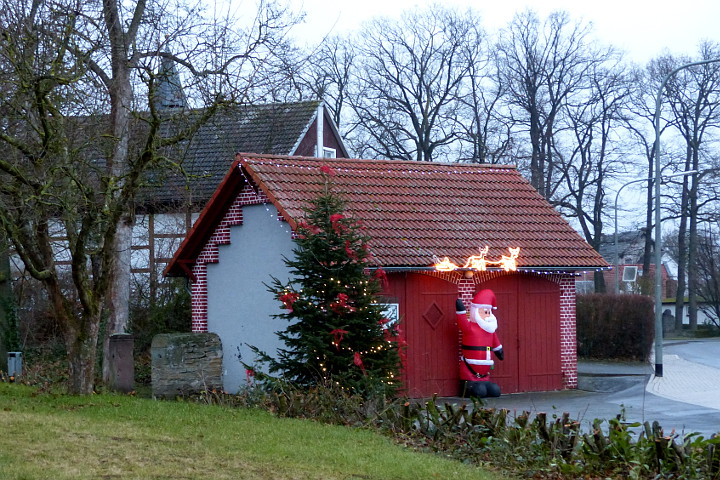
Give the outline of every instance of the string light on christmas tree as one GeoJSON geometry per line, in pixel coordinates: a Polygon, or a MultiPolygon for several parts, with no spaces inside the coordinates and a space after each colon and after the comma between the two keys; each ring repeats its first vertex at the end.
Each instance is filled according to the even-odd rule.
{"type": "MultiPolygon", "coordinates": [[[[356,222],[344,212],[344,201],[328,189],[309,204],[294,240],[296,244],[295,257],[285,261],[293,272],[294,278],[286,282],[273,278],[269,288],[282,305],[283,313],[276,315],[289,321],[287,329],[277,332],[285,347],[279,360],[270,359],[271,366],[293,380],[305,385],[332,380],[343,389],[348,388],[359,393],[377,392],[376,387],[383,384],[383,392],[393,393],[395,387],[386,389],[389,379],[397,379],[400,365],[399,339],[393,342],[379,324],[383,316],[377,297],[380,287],[381,275],[367,268],[369,251],[367,239],[355,227],[356,222]],[[307,362],[304,354],[308,349],[314,352],[307,362]]],[[[324,174],[330,176],[330,170],[324,169],[324,174]]]]}
{"type": "Polygon", "coordinates": [[[486,246],[480,250],[480,254],[468,257],[464,265],[459,266],[450,260],[447,256],[440,260],[436,257],[434,267],[436,271],[443,272],[449,272],[460,269],[480,271],[486,271],[488,267],[496,266],[505,271],[517,271],[517,260],[520,251],[520,247],[508,247],[509,255],[502,255],[499,260],[488,260],[486,256],[490,248],[486,246]]]}

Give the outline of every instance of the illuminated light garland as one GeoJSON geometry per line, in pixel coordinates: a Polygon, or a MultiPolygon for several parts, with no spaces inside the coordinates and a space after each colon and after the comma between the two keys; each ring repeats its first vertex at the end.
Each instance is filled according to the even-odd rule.
{"type": "Polygon", "coordinates": [[[449,272],[460,269],[480,271],[486,271],[489,266],[497,266],[506,271],[517,271],[517,260],[520,251],[520,247],[508,247],[509,255],[502,255],[500,260],[491,261],[485,258],[489,250],[489,246],[486,246],[480,250],[480,255],[469,256],[467,260],[463,266],[459,266],[445,257],[441,260],[435,257],[436,262],[433,266],[437,272],[449,272]]]}

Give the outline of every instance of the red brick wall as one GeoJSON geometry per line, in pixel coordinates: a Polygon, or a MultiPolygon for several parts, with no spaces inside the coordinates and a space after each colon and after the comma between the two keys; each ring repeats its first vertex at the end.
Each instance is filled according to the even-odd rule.
{"type": "Polygon", "coordinates": [[[576,312],[576,303],[575,276],[567,274],[568,275],[553,275],[555,281],[560,284],[560,297],[561,349],[561,366],[564,388],[569,389],[577,388],[578,383],[577,368],[576,312]]]}
{"type": "Polygon", "coordinates": [[[195,279],[191,288],[191,298],[192,332],[199,333],[208,332],[207,317],[207,270],[206,263],[196,263],[192,269],[195,279]]]}
{"type": "Polygon", "coordinates": [[[207,278],[207,264],[219,262],[219,252],[218,245],[230,244],[230,227],[243,223],[242,206],[267,203],[269,199],[261,192],[257,193],[247,184],[244,189],[237,197],[198,256],[192,270],[195,277],[191,290],[192,332],[208,332],[207,278]]]}

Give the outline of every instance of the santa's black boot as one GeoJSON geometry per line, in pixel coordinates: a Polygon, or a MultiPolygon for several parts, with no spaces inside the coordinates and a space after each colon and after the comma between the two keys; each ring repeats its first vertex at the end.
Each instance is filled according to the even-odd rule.
{"type": "Polygon", "coordinates": [[[487,384],[486,387],[487,397],[499,397],[501,394],[500,386],[495,383],[491,382],[487,381],[489,382],[481,382],[487,384]]]}
{"type": "Polygon", "coordinates": [[[466,396],[471,397],[484,398],[488,396],[488,393],[486,385],[489,382],[479,381],[466,381],[466,396]]]}

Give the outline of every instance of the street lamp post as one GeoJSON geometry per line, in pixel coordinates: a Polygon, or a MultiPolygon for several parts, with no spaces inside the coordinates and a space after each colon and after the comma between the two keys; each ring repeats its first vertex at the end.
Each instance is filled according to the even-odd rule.
{"type": "MultiPolygon", "coordinates": [[[[618,278],[619,268],[619,257],[618,234],[618,202],[619,196],[623,188],[634,183],[645,181],[648,181],[648,178],[638,178],[630,181],[620,186],[620,187],[616,193],[614,208],[615,232],[614,231],[615,260],[614,293],[619,294],[619,282],[618,278]]],[[[669,179],[674,177],[690,175],[699,172],[696,170],[692,170],[663,176],[661,182],[663,185],[669,179]]]]}
{"type": "Polygon", "coordinates": [[[621,191],[625,187],[631,184],[644,181],[648,181],[648,178],[641,178],[632,180],[622,185],[617,191],[615,199],[614,212],[615,230],[614,234],[615,260],[614,289],[614,293],[617,294],[619,293],[619,281],[618,277],[619,261],[618,234],[618,199],[621,191]]]}
{"type": "Polygon", "coordinates": [[[661,168],[660,157],[660,130],[659,125],[661,109],[661,100],[662,94],[669,80],[680,70],[696,66],[719,62],[719,58],[690,63],[679,66],[666,75],[659,88],[656,97],[655,114],[654,118],[655,142],[654,146],[655,166],[654,186],[655,202],[655,303],[655,377],[663,377],[663,350],[662,299],[662,277],[661,273],[662,255],[660,191],[661,168]]]}

